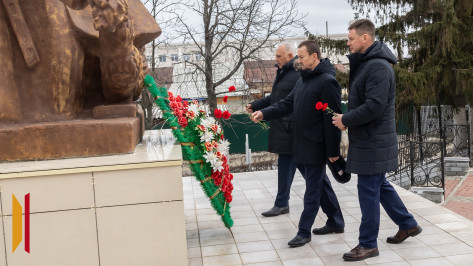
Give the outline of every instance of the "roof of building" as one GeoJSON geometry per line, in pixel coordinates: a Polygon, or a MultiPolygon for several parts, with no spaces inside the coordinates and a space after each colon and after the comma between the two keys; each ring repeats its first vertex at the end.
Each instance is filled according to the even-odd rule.
{"type": "Polygon", "coordinates": [[[174,67],[172,66],[170,67],[159,67],[154,69],[154,73],[150,68],[150,72],[155,79],[157,84],[160,86],[164,86],[169,85],[173,83],[173,71],[174,67]]]}
{"type": "Polygon", "coordinates": [[[275,66],[275,60],[260,60],[256,61],[248,61],[244,63],[244,77],[248,85],[249,84],[254,83],[269,82],[273,82],[276,76],[276,72],[277,68],[275,66]]]}

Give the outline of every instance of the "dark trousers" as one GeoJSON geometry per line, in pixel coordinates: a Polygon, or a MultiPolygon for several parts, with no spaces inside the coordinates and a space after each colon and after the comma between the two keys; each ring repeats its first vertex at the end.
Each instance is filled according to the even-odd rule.
{"type": "Polygon", "coordinates": [[[292,155],[279,154],[278,159],[278,190],[274,206],[279,207],[287,207],[289,203],[290,191],[296,169],[296,164],[293,159],[292,155]]]}
{"type": "Polygon", "coordinates": [[[297,167],[306,181],[306,188],[304,196],[304,209],[301,215],[299,225],[299,229],[297,234],[305,238],[311,238],[311,229],[316,217],[319,207],[320,206],[328,218],[326,225],[333,228],[344,228],[345,225],[342,213],[336,196],[333,190],[329,179],[326,174],[326,165],[311,165],[297,164],[297,167]]]}
{"type": "Polygon", "coordinates": [[[358,175],[358,185],[357,183],[359,201],[362,214],[362,219],[359,230],[359,245],[369,249],[377,247],[377,240],[380,222],[380,202],[383,207],[389,216],[399,228],[401,230],[406,230],[417,226],[417,223],[413,216],[409,213],[399,196],[392,186],[386,179],[384,174],[378,174],[376,175],[358,175]]]}

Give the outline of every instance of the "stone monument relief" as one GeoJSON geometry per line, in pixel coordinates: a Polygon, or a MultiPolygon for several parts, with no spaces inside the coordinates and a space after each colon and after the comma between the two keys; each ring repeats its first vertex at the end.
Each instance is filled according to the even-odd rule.
{"type": "Polygon", "coordinates": [[[147,65],[143,53],[145,44],[159,36],[162,30],[139,0],[1,0],[0,6],[0,161],[28,160],[125,153],[132,152],[144,133],[142,112],[134,102],[139,97],[147,70],[147,65]]]}

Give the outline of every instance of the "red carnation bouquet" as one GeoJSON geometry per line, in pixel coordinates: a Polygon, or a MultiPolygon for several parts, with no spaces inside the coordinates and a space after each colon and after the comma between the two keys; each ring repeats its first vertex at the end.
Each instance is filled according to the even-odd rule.
{"type": "Polygon", "coordinates": [[[338,114],[333,111],[329,106],[328,108],[328,103],[317,102],[316,107],[315,105],[316,110],[321,110],[326,111],[336,117],[338,114]]]}

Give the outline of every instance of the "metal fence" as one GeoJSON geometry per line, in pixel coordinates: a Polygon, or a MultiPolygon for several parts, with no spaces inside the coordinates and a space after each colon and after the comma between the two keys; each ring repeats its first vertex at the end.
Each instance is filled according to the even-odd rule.
{"type": "Polygon", "coordinates": [[[267,151],[268,145],[268,133],[269,123],[267,122],[257,124],[251,121],[248,114],[236,114],[231,116],[229,120],[222,120],[225,137],[230,143],[230,154],[240,154],[245,153],[245,148],[246,134],[248,134],[249,146],[252,152],[267,151]]]}
{"type": "Polygon", "coordinates": [[[410,159],[411,186],[440,187],[444,190],[444,152],[443,154],[444,146],[442,141],[438,142],[412,141],[410,143],[410,159]]]}
{"type": "Polygon", "coordinates": [[[444,152],[446,157],[470,157],[470,161],[472,159],[470,133],[470,124],[464,125],[446,125],[440,133],[443,139],[444,143],[444,152]]]}
{"type": "Polygon", "coordinates": [[[470,133],[470,125],[452,125],[453,109],[447,106],[437,107],[425,106],[418,109],[413,106],[410,106],[398,112],[398,122],[397,126],[398,132],[398,145],[399,155],[398,159],[399,165],[397,170],[387,174],[389,180],[406,188],[412,186],[431,186],[444,188],[444,157],[470,157],[470,164],[472,160],[470,133]]]}

